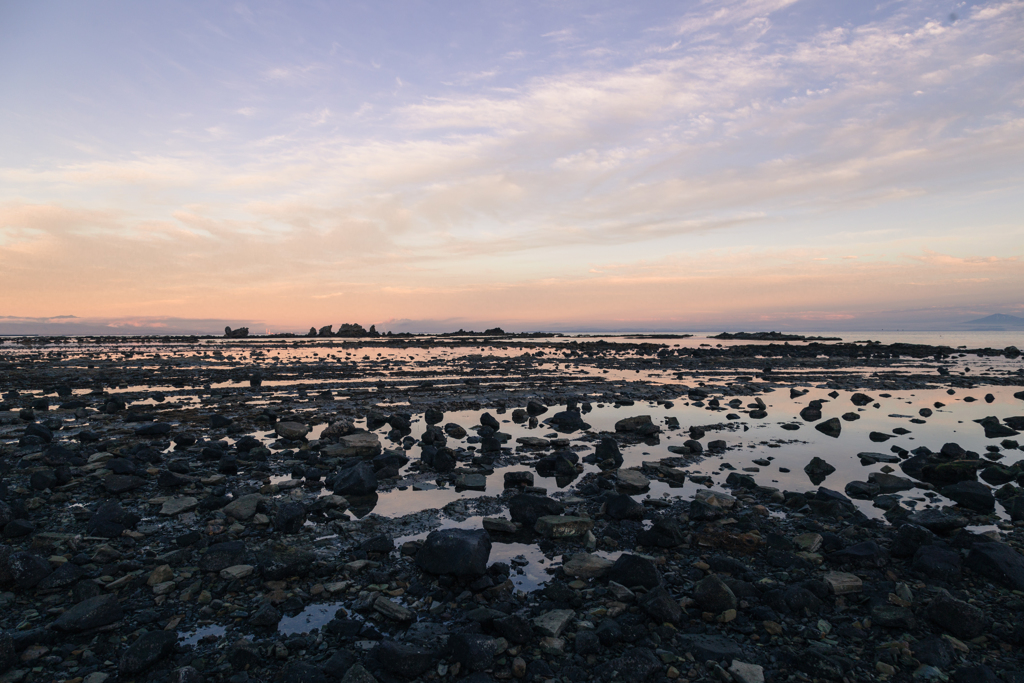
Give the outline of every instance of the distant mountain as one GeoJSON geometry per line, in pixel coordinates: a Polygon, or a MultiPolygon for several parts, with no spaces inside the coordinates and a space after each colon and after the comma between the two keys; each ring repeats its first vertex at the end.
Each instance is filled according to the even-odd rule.
{"type": "Polygon", "coordinates": [[[988,329],[1024,329],[1024,317],[1002,314],[994,314],[985,317],[965,322],[960,324],[967,326],[978,327],[982,326],[988,329]]]}

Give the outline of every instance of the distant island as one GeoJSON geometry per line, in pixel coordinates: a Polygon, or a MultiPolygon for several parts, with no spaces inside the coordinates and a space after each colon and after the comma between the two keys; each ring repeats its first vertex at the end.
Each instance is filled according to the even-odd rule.
{"type": "Polygon", "coordinates": [[[960,324],[966,326],[970,326],[986,330],[1017,329],[1024,329],[1024,317],[1002,314],[994,314],[981,318],[965,322],[960,324]]]}
{"type": "Polygon", "coordinates": [[[745,340],[768,341],[842,341],[842,339],[837,337],[805,336],[806,335],[789,334],[773,331],[768,332],[758,332],[750,333],[744,332],[730,333],[724,332],[708,338],[723,340],[745,340]]]}

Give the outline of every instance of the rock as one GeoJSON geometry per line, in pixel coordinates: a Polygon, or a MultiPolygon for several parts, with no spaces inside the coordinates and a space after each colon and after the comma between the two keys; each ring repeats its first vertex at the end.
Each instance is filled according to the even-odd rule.
{"type": "Polygon", "coordinates": [[[595,655],[601,653],[601,645],[600,640],[593,630],[582,630],[577,632],[574,644],[575,653],[580,656],[595,655]]]}
{"type": "Polygon", "coordinates": [[[592,520],[584,517],[552,515],[547,515],[538,518],[534,528],[536,532],[548,538],[556,539],[580,537],[584,535],[593,528],[594,524],[592,520]]]}
{"type": "Polygon", "coordinates": [[[894,493],[905,490],[909,490],[915,488],[915,483],[911,479],[890,474],[877,472],[869,473],[869,482],[877,485],[882,494],[894,493]]]}
{"type": "Polygon", "coordinates": [[[121,536],[126,529],[133,529],[141,519],[138,515],[125,511],[117,501],[108,501],[97,509],[96,513],[91,517],[86,528],[87,534],[107,538],[115,538],[121,536]]]}
{"type": "Polygon", "coordinates": [[[316,559],[316,554],[309,550],[290,547],[281,547],[268,552],[263,550],[258,557],[257,566],[263,578],[267,580],[283,580],[295,576],[303,577],[309,574],[316,559]]]}
{"type": "Polygon", "coordinates": [[[631,433],[643,436],[648,436],[661,432],[660,427],[654,424],[650,415],[642,415],[625,418],[617,421],[614,427],[616,432],[625,433],[631,433]]]}
{"type": "Polygon", "coordinates": [[[810,479],[813,484],[818,485],[829,475],[836,471],[835,467],[831,465],[819,457],[815,456],[803,469],[810,479]]]}
{"type": "Polygon", "coordinates": [[[493,625],[494,629],[503,637],[510,642],[522,644],[527,642],[533,638],[533,630],[530,622],[521,616],[517,615],[508,615],[510,616],[499,618],[494,620],[493,625]]]}
{"type": "Polygon", "coordinates": [[[935,636],[929,636],[914,642],[911,646],[914,657],[923,664],[945,669],[949,668],[956,660],[954,650],[947,639],[935,636]]]}
{"type": "Polygon", "coordinates": [[[250,555],[243,541],[235,540],[211,545],[200,559],[198,565],[202,571],[213,572],[219,572],[228,567],[244,564],[249,564],[250,555]]]}
{"type": "Polygon", "coordinates": [[[697,661],[703,662],[709,660],[717,661],[730,660],[744,656],[743,652],[739,645],[731,639],[720,635],[699,635],[682,634],[677,636],[681,644],[682,651],[692,652],[697,661]]]}
{"type": "Polygon", "coordinates": [[[366,432],[358,432],[342,436],[337,444],[330,445],[321,450],[329,457],[358,458],[373,458],[382,452],[382,445],[377,434],[366,432]]]}
{"type": "Polygon", "coordinates": [[[175,497],[167,500],[161,507],[159,514],[165,516],[173,516],[193,510],[198,506],[198,500],[193,497],[175,497]]]}
{"type": "Polygon", "coordinates": [[[665,517],[658,517],[653,521],[652,528],[641,532],[637,536],[638,543],[648,547],[673,548],[685,543],[686,533],[675,520],[665,517]]]}
{"type": "Polygon", "coordinates": [[[913,557],[912,568],[929,578],[949,582],[954,582],[959,580],[961,576],[961,568],[962,564],[960,555],[956,552],[933,545],[924,545],[919,548],[913,557]]]}
{"type": "Polygon", "coordinates": [[[976,543],[971,549],[964,564],[968,569],[1012,590],[1024,590],[1024,557],[1016,550],[1008,545],[1001,543],[993,542],[991,543],[976,543]]]}
{"type": "Polygon", "coordinates": [[[533,624],[537,631],[546,636],[555,637],[559,637],[564,630],[571,622],[575,615],[574,611],[570,609],[559,609],[546,612],[533,619],[533,624]]]}
{"type": "Polygon", "coordinates": [[[282,613],[269,602],[265,602],[251,615],[247,622],[251,626],[257,628],[271,628],[276,629],[282,618],[282,613]]]}
{"type": "Polygon", "coordinates": [[[616,486],[618,490],[627,493],[641,493],[650,489],[650,481],[641,472],[631,469],[620,470],[617,473],[616,486]]]}
{"type": "Polygon", "coordinates": [[[851,481],[845,485],[844,492],[853,499],[868,500],[875,498],[880,492],[880,487],[874,483],[859,481],[851,481]]]}
{"type": "Polygon", "coordinates": [[[569,576],[584,579],[598,578],[604,576],[614,564],[612,561],[605,558],[587,553],[579,553],[572,556],[568,561],[564,562],[562,568],[564,573],[569,576]]]}
{"type": "Polygon", "coordinates": [[[912,524],[903,524],[897,530],[890,547],[891,556],[902,558],[912,557],[920,546],[933,543],[936,539],[935,534],[926,528],[912,524]]]}
{"type": "Polygon", "coordinates": [[[243,579],[249,577],[254,573],[255,569],[253,565],[244,564],[240,565],[234,565],[223,569],[219,572],[219,576],[223,579],[230,581],[243,579]]]}
{"type": "Polygon", "coordinates": [[[285,421],[275,424],[275,432],[280,438],[297,441],[304,439],[311,430],[309,426],[301,423],[285,421]]]}
{"type": "Polygon", "coordinates": [[[80,602],[59,616],[52,624],[52,628],[61,631],[73,633],[87,631],[114,623],[122,618],[123,612],[115,594],[108,594],[90,598],[80,602]]]}
{"type": "Polygon", "coordinates": [[[307,509],[302,503],[296,502],[290,502],[280,506],[274,521],[274,528],[279,532],[283,534],[296,534],[301,531],[307,519],[307,509]]]}
{"type": "Polygon", "coordinates": [[[661,584],[660,574],[653,561],[647,558],[632,554],[624,553],[616,560],[606,574],[607,578],[628,587],[641,586],[650,590],[661,584]]]}
{"type": "Polygon", "coordinates": [[[879,604],[871,607],[871,619],[873,623],[886,628],[906,630],[916,628],[917,621],[912,610],[906,607],[888,604],[879,604]]]}
{"type": "Polygon", "coordinates": [[[502,518],[485,517],[482,521],[482,525],[485,530],[498,533],[515,533],[519,530],[519,526],[510,520],[502,518]]]}
{"type": "Polygon", "coordinates": [[[843,564],[851,564],[868,567],[880,567],[887,563],[889,558],[889,553],[874,541],[864,541],[827,555],[830,561],[843,564]]]}
{"type": "Polygon", "coordinates": [[[428,670],[432,665],[436,655],[429,650],[406,643],[401,643],[389,640],[383,640],[375,650],[376,658],[383,668],[389,672],[408,678],[416,678],[428,670]]]}
{"type": "Polygon", "coordinates": [[[679,604],[662,585],[645,594],[639,601],[641,607],[655,623],[677,623],[682,619],[683,611],[679,604]]]}
{"type": "Polygon", "coordinates": [[[557,413],[546,421],[557,431],[567,433],[586,430],[590,429],[590,425],[583,421],[580,412],[573,410],[568,410],[557,413]]]}
{"type": "Polygon", "coordinates": [[[606,514],[613,519],[618,520],[642,520],[645,513],[644,506],[629,495],[624,493],[618,494],[611,494],[606,498],[605,509],[606,514]]]}
{"type": "Polygon", "coordinates": [[[964,517],[954,513],[932,508],[913,513],[907,517],[907,521],[927,529],[938,534],[947,534],[957,529],[967,526],[968,520],[964,517]]]}
{"type": "Polygon", "coordinates": [[[229,517],[241,521],[246,521],[251,519],[256,513],[260,504],[264,502],[264,496],[255,493],[241,496],[233,500],[224,507],[222,511],[229,517]]]}
{"type": "Polygon", "coordinates": [[[828,586],[833,595],[841,595],[861,592],[863,588],[863,582],[860,578],[853,574],[833,571],[826,573],[823,579],[828,586]]]}
{"type": "Polygon", "coordinates": [[[1017,435],[1020,433],[1007,425],[1001,424],[998,418],[994,416],[990,416],[977,421],[984,429],[986,438],[1003,438],[1017,435]]]}
{"type": "Polygon", "coordinates": [[[341,679],[341,683],[377,683],[377,679],[364,667],[359,662],[351,665],[344,675],[341,679]]]}
{"type": "Polygon", "coordinates": [[[447,650],[455,661],[460,663],[462,667],[470,671],[480,671],[490,668],[493,664],[497,648],[494,638],[478,634],[466,633],[459,633],[449,636],[447,650]]]}
{"type": "Polygon", "coordinates": [[[973,605],[953,598],[946,593],[942,593],[934,598],[929,604],[925,611],[928,618],[948,632],[961,639],[970,639],[982,634],[988,627],[989,621],[984,612],[973,605]]]}
{"type": "Polygon", "coordinates": [[[104,480],[103,484],[108,493],[115,495],[119,495],[141,487],[145,485],[145,480],[137,476],[129,475],[110,474],[104,480]]]}
{"type": "Polygon", "coordinates": [[[122,675],[131,676],[143,672],[159,661],[172,654],[178,638],[177,632],[158,630],[145,633],[135,640],[125,651],[120,660],[119,670],[122,675]]]}
{"type": "Polygon", "coordinates": [[[52,570],[48,561],[34,553],[24,552],[15,552],[7,558],[6,569],[18,589],[24,590],[34,588],[51,574],[52,570]]]}
{"type": "Polygon", "coordinates": [[[995,500],[991,490],[985,485],[976,481],[961,481],[942,488],[940,493],[965,507],[980,512],[993,512],[995,507],[995,500]]]}
{"type": "Polygon", "coordinates": [[[600,673],[603,681],[615,680],[642,681],[648,680],[652,675],[662,670],[664,666],[655,653],[648,648],[640,647],[628,648],[622,655],[609,661],[602,667],[600,673]]]}
{"type": "Polygon", "coordinates": [[[453,574],[459,576],[482,576],[485,572],[491,549],[491,541],[485,530],[441,529],[430,533],[416,555],[416,563],[423,570],[436,575],[453,574]]]}
{"type": "Polygon", "coordinates": [[[153,437],[164,436],[168,434],[172,431],[172,427],[170,424],[162,423],[151,423],[140,427],[135,430],[136,436],[143,437],[153,437]]]}
{"type": "Polygon", "coordinates": [[[340,495],[357,497],[369,495],[376,492],[378,484],[376,476],[370,463],[364,461],[337,473],[332,483],[333,492],[340,495]]]}
{"type": "Polygon", "coordinates": [[[529,400],[526,407],[527,413],[531,416],[538,416],[547,412],[547,407],[540,402],[535,400],[529,400]]]}
{"type": "Polygon", "coordinates": [[[471,473],[469,474],[462,474],[457,477],[455,484],[457,489],[476,490],[485,491],[487,485],[486,480],[486,476],[482,474],[471,473]]]}
{"type": "Polygon", "coordinates": [[[519,494],[512,497],[509,502],[509,509],[511,520],[522,524],[524,528],[533,529],[538,519],[542,516],[563,514],[564,506],[560,502],[547,497],[530,494],[519,494]]]}
{"type": "Polygon", "coordinates": [[[765,680],[763,667],[755,664],[743,662],[734,659],[729,667],[728,672],[732,675],[734,683],[764,683],[765,680]]]}
{"type": "Polygon", "coordinates": [[[815,425],[815,429],[829,437],[837,438],[841,435],[842,427],[841,422],[839,418],[834,417],[815,425]]]}
{"type": "Polygon", "coordinates": [[[862,407],[871,403],[875,400],[868,395],[858,392],[851,395],[851,401],[855,406],[862,407]]]}
{"type": "Polygon", "coordinates": [[[736,609],[738,601],[731,589],[716,575],[710,575],[697,582],[694,589],[693,597],[702,610],[717,613],[730,609],[736,609]]]}
{"type": "Polygon", "coordinates": [[[504,484],[504,488],[520,488],[534,485],[534,476],[532,472],[524,471],[505,472],[503,476],[504,484]]]}
{"type": "Polygon", "coordinates": [[[386,617],[395,621],[404,622],[414,621],[416,617],[415,613],[401,605],[383,596],[378,596],[373,605],[375,611],[386,617]]]}
{"type": "Polygon", "coordinates": [[[595,457],[598,462],[603,462],[610,459],[614,464],[616,468],[620,467],[624,461],[617,442],[613,437],[605,436],[600,441],[595,450],[595,457]]]}

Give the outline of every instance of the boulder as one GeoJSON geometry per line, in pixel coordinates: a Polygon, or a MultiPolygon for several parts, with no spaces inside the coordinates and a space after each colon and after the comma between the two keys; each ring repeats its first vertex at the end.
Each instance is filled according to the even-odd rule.
{"type": "Polygon", "coordinates": [[[115,594],[107,594],[89,598],[80,602],[62,614],[54,621],[52,628],[60,631],[76,633],[90,630],[111,624],[122,618],[123,612],[115,594]]]}
{"type": "Polygon", "coordinates": [[[338,472],[333,479],[332,486],[334,493],[345,496],[366,496],[376,492],[378,483],[373,467],[369,462],[363,461],[351,467],[338,472]]]}
{"type": "Polygon", "coordinates": [[[533,529],[541,516],[560,515],[564,510],[562,503],[549,497],[532,494],[519,494],[512,497],[509,503],[510,520],[523,524],[524,528],[533,529]]]}
{"type": "Polygon", "coordinates": [[[702,579],[695,585],[693,597],[697,604],[703,611],[719,613],[729,609],[735,609],[738,605],[738,601],[732,590],[716,575],[712,574],[702,579]]]}
{"type": "Polygon", "coordinates": [[[485,573],[491,549],[490,537],[485,530],[441,529],[430,533],[416,555],[416,564],[426,572],[437,575],[451,574],[464,577],[479,576],[485,573]]]}
{"type": "Polygon", "coordinates": [[[641,586],[650,590],[661,584],[661,576],[654,562],[647,558],[638,555],[623,553],[614,563],[605,576],[609,579],[626,587],[641,586]]]}
{"type": "Polygon", "coordinates": [[[989,624],[989,620],[981,609],[968,603],[953,598],[947,593],[942,593],[934,598],[929,604],[925,611],[928,618],[948,632],[958,638],[967,639],[975,638],[985,632],[989,624]]]}
{"type": "Polygon", "coordinates": [[[1024,590],[1024,556],[1009,545],[996,542],[976,543],[971,549],[964,564],[969,569],[997,583],[1013,590],[1024,590]]]}
{"type": "Polygon", "coordinates": [[[125,651],[121,658],[119,665],[119,670],[122,675],[131,676],[142,672],[173,653],[179,635],[173,631],[158,630],[146,632],[135,640],[125,651]]]}

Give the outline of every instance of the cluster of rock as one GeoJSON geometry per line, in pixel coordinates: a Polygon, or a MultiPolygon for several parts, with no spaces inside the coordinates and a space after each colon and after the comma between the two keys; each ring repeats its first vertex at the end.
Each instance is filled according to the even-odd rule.
{"type": "Polygon", "coordinates": [[[353,338],[380,337],[373,324],[368,331],[357,323],[348,323],[340,325],[337,332],[333,332],[333,325],[329,325],[319,328],[311,327],[306,337],[332,337],[353,338]]]}
{"type": "Polygon", "coordinates": [[[240,327],[233,330],[230,326],[225,326],[224,337],[227,338],[243,338],[248,337],[249,333],[249,327],[240,327]]]}

